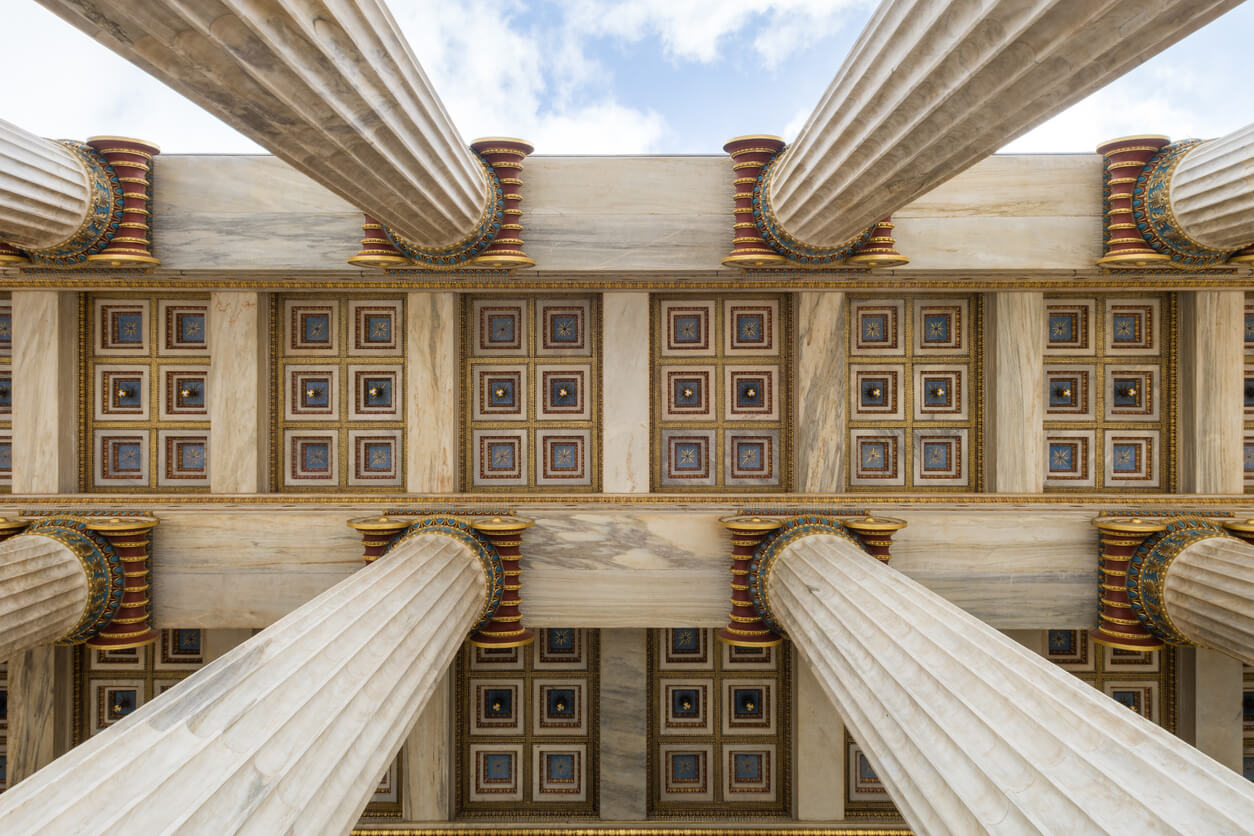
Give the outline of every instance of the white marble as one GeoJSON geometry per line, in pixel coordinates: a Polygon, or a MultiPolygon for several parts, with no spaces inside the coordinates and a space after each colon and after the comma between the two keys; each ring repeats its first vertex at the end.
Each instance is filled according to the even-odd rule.
{"type": "Polygon", "coordinates": [[[213,292],[210,299],[208,327],[211,358],[207,389],[210,424],[210,447],[208,459],[211,493],[257,493],[267,489],[266,475],[269,415],[268,378],[269,331],[268,296],[254,292],[213,292]]]}
{"type": "Polygon", "coordinates": [[[1004,292],[988,294],[986,336],[988,425],[986,435],[986,468],[991,491],[1002,493],[1042,493],[1045,479],[1045,449],[1043,423],[1045,411],[1044,358],[1046,323],[1043,294],[1038,292],[1004,292]]]}
{"type": "Polygon", "coordinates": [[[403,746],[403,779],[402,800],[403,816],[406,821],[431,822],[448,822],[452,815],[452,748],[451,739],[454,728],[450,674],[447,669],[440,677],[428,701],[421,711],[403,746]]]}
{"type": "Polygon", "coordinates": [[[643,708],[647,703],[647,629],[615,629],[600,631],[599,780],[599,806],[601,819],[611,821],[637,821],[647,819],[647,712],[643,708]]]}
{"type": "Polygon", "coordinates": [[[770,606],[863,748],[903,816],[916,832],[932,834],[1143,832],[1243,833],[1254,814],[1254,788],[1244,778],[877,560],[842,538],[813,534],[786,546],[766,583],[770,606]]]}
{"type": "Polygon", "coordinates": [[[431,533],[413,539],[204,668],[172,689],[0,796],[0,816],[7,834],[88,832],[346,833],[353,825],[484,604],[484,576],[479,564],[465,544],[431,533]],[[135,781],[136,764],[142,764],[143,781],[135,781]]]}
{"type": "Polygon", "coordinates": [[[845,294],[840,292],[800,292],[795,295],[795,346],[796,380],[795,451],[796,490],[805,493],[833,493],[845,488],[845,443],[848,409],[846,379],[848,375],[847,362],[846,318],[848,314],[845,294]]]}
{"type": "Polygon", "coordinates": [[[50,494],[74,492],[78,486],[78,293],[22,289],[11,294],[13,331],[12,458],[12,489],[14,494],[50,494]]]}
{"type": "Polygon", "coordinates": [[[21,534],[0,543],[0,633],[0,660],[62,638],[77,625],[88,604],[88,579],[81,562],[70,549],[57,540],[37,534],[21,534]]]}
{"type": "Polygon", "coordinates": [[[1243,665],[1241,661],[1216,650],[1197,647],[1180,647],[1176,652],[1179,689],[1177,696],[1177,732],[1181,738],[1237,773],[1243,773],[1243,665]]]}
{"type": "Polygon", "coordinates": [[[1237,249],[1254,243],[1254,123],[1222,137],[1207,141],[1187,151],[1172,174],[1169,186],[1170,206],[1180,229],[1199,244],[1220,250],[1237,249]]]}
{"type": "Polygon", "coordinates": [[[937,4],[928,0],[890,0],[879,5],[799,135],[773,171],[767,189],[779,223],[792,236],[815,245],[835,246],[984,158],[1014,138],[1080,100],[1238,4],[1241,0],[1159,0],[1149,9],[1142,0],[1131,0],[1076,6],[1063,0],[1006,0],[969,4],[937,4]]]}
{"type": "Polygon", "coordinates": [[[1240,290],[1180,293],[1180,433],[1178,447],[1181,490],[1203,494],[1241,494],[1244,489],[1243,437],[1245,433],[1243,395],[1245,362],[1244,329],[1245,294],[1240,290]]]}
{"type": "Polygon", "coordinates": [[[1232,538],[1212,537],[1188,545],[1169,564],[1163,585],[1163,597],[1167,616],[1177,629],[1193,643],[1221,651],[1254,666],[1254,546],[1232,538]]]}
{"type": "Polygon", "coordinates": [[[457,461],[459,368],[457,352],[457,295],[449,292],[407,293],[405,342],[406,360],[406,484],[408,493],[451,492],[457,489],[457,461]]]}
{"type": "Polygon", "coordinates": [[[488,201],[485,171],[463,142],[382,0],[327,2],[308,9],[273,0],[220,0],[211,4],[174,5],[156,0],[96,0],[89,8],[70,0],[41,0],[46,7],[365,212],[398,229],[417,243],[444,246],[462,239],[477,225],[488,201]]]}
{"type": "Polygon", "coordinates": [[[846,818],[844,810],[847,750],[844,737],[845,722],[800,654],[795,654],[794,663],[796,687],[795,695],[796,787],[796,818],[802,821],[838,821],[846,818]]]}
{"type": "Polygon", "coordinates": [[[68,662],[70,649],[43,645],[16,654],[8,658],[8,686],[7,777],[9,786],[13,786],[53,761],[57,755],[69,748],[70,702],[72,667],[57,662],[68,662]]]}
{"type": "Polygon", "coordinates": [[[649,352],[645,349],[649,332],[649,295],[645,293],[613,293],[602,294],[601,394],[602,402],[602,489],[608,493],[640,493],[649,491],[650,371],[649,352]]]}
{"type": "Polygon", "coordinates": [[[0,118],[0,240],[25,249],[48,248],[65,241],[75,234],[85,220],[90,201],[88,174],[84,165],[70,149],[59,143],[35,135],[0,118]]]}

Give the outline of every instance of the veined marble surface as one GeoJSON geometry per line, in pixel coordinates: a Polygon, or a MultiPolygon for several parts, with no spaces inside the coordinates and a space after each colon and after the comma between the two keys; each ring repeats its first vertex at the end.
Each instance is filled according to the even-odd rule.
{"type": "Polygon", "coordinates": [[[648,629],[619,629],[600,631],[600,675],[599,786],[601,819],[612,821],[632,821],[647,819],[647,711],[642,709],[647,699],[647,654],[648,629]]]}
{"type": "Polygon", "coordinates": [[[265,487],[265,455],[268,438],[267,382],[269,375],[266,359],[269,355],[267,295],[254,292],[216,292],[211,294],[208,320],[209,344],[212,351],[207,389],[210,432],[209,466],[211,489],[214,493],[254,493],[265,487]]]}
{"type": "Polygon", "coordinates": [[[1180,295],[1180,439],[1178,451],[1182,490],[1199,493],[1241,493],[1244,489],[1243,439],[1245,424],[1243,393],[1245,358],[1244,328],[1245,294],[1241,291],[1201,291],[1180,295]]]}
{"type": "Polygon", "coordinates": [[[823,493],[838,492],[845,487],[845,434],[847,423],[847,345],[845,325],[848,312],[845,293],[836,292],[800,292],[795,295],[796,349],[796,430],[795,449],[796,490],[806,492],[823,493]]]}
{"type": "Polygon", "coordinates": [[[457,487],[457,445],[458,381],[456,294],[449,292],[421,293],[407,293],[405,343],[406,359],[406,424],[407,490],[412,493],[452,491],[457,487]]]}
{"type": "Polygon", "coordinates": [[[77,489],[78,359],[78,293],[31,290],[11,293],[13,336],[12,374],[12,489],[18,493],[47,493],[70,492],[77,489]]]}
{"type": "Polygon", "coordinates": [[[642,394],[649,392],[649,293],[604,293],[602,297],[602,378],[600,382],[602,403],[602,475],[603,491],[617,493],[646,493],[650,487],[649,458],[650,399],[642,394]]]}

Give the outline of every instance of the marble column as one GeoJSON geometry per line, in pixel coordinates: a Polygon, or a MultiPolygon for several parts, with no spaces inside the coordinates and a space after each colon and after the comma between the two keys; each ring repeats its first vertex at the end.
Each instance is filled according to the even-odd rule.
{"type": "Polygon", "coordinates": [[[78,293],[24,289],[11,293],[13,331],[12,462],[12,491],[14,495],[68,493],[78,490],[78,293]]]}
{"type": "Polygon", "coordinates": [[[270,416],[268,391],[269,321],[269,294],[231,291],[211,293],[208,328],[211,357],[207,389],[211,439],[209,455],[210,489],[212,493],[258,493],[266,491],[270,416]]]}
{"type": "Polygon", "coordinates": [[[460,371],[458,357],[457,294],[449,292],[412,292],[407,294],[405,342],[406,358],[406,484],[408,493],[450,493],[457,490],[458,458],[458,387],[460,371]]]}
{"type": "Polygon", "coordinates": [[[1244,490],[1243,436],[1244,432],[1243,394],[1245,361],[1244,330],[1245,293],[1241,290],[1184,292],[1180,294],[1180,421],[1179,468],[1182,491],[1201,494],[1241,494],[1244,490]]]}
{"type": "Polygon", "coordinates": [[[75,153],[63,144],[40,137],[6,121],[0,119],[0,240],[29,250],[52,247],[74,236],[86,218],[90,206],[89,177],[83,164],[75,153]]]}
{"type": "Polygon", "coordinates": [[[451,785],[453,744],[451,739],[455,721],[451,711],[450,674],[447,669],[440,677],[431,695],[406,739],[403,749],[403,762],[402,814],[406,821],[429,822],[445,822],[451,819],[453,811],[451,785]]]}
{"type": "Polygon", "coordinates": [[[848,314],[846,294],[842,292],[799,292],[795,294],[796,310],[796,451],[796,490],[803,493],[839,493],[845,489],[848,403],[847,386],[847,344],[845,336],[845,320],[848,314]]]}
{"type": "Polygon", "coordinates": [[[1215,649],[1181,647],[1177,649],[1177,672],[1179,683],[1177,703],[1177,727],[1179,736],[1206,754],[1238,773],[1243,773],[1243,663],[1215,649]]]}
{"type": "Polygon", "coordinates": [[[839,821],[845,818],[845,798],[847,750],[844,737],[844,721],[823,689],[813,670],[799,661],[793,666],[796,673],[795,734],[796,748],[796,818],[802,821],[839,821]]]}
{"type": "Polygon", "coordinates": [[[647,712],[643,708],[647,702],[647,629],[607,629],[600,632],[599,789],[600,819],[610,821],[639,821],[647,818],[647,712]]]}
{"type": "Polygon", "coordinates": [[[1045,409],[1044,352],[1046,329],[1043,294],[1038,292],[999,292],[987,294],[986,301],[988,346],[986,378],[988,382],[987,475],[991,491],[1001,493],[1039,493],[1043,492],[1046,469],[1043,422],[1045,409]]]}
{"type": "Polygon", "coordinates": [[[478,226],[489,201],[488,181],[482,166],[465,145],[383,0],[325,0],[312,6],[269,0],[218,0],[212,3],[171,3],[160,0],[94,0],[88,6],[74,0],[40,0],[44,6],[211,113],[323,186],[422,246],[443,247],[462,240],[478,226]]]}
{"type": "Polygon", "coordinates": [[[843,717],[910,826],[920,833],[1241,832],[1254,815],[1254,786],[1226,768],[838,536],[817,533],[785,544],[766,580],[767,603],[843,717]]]}
{"type": "Polygon", "coordinates": [[[1234,539],[1211,536],[1186,546],[1167,565],[1162,589],[1166,617],[1176,629],[1194,644],[1221,651],[1254,666],[1254,546],[1234,539]]]}
{"type": "Polygon", "coordinates": [[[7,832],[73,832],[89,820],[94,831],[162,832],[345,833],[352,827],[485,603],[485,574],[476,556],[459,540],[432,533],[416,535],[180,683],[160,700],[154,700],[0,796],[0,816],[7,832]]]}
{"type": "Polygon", "coordinates": [[[770,175],[767,194],[776,219],[788,234],[813,246],[836,246],[981,160],[1011,140],[1092,93],[1236,5],[1241,0],[1116,0],[1079,4],[1058,0],[999,0],[977,3],[937,3],[930,0],[889,0],[878,7],[805,126],[770,175]]]}
{"type": "Polygon", "coordinates": [[[72,744],[71,692],[73,680],[72,648],[45,645],[26,650],[8,658],[8,692],[7,779],[10,787],[30,776],[70,748],[72,744]]]}
{"type": "Polygon", "coordinates": [[[53,538],[35,534],[14,536],[0,545],[0,660],[7,659],[26,650],[50,643],[69,634],[83,616],[88,603],[88,577],[80,560],[70,548],[53,538]]]}
{"type": "Polygon", "coordinates": [[[1171,208],[1180,230],[1197,242],[1212,249],[1231,250],[1254,244],[1254,123],[1225,136],[1204,142],[1187,151],[1172,173],[1169,187],[1171,208]]]}
{"type": "Polygon", "coordinates": [[[605,493],[640,493],[649,491],[650,367],[647,347],[650,324],[648,293],[618,292],[602,294],[602,345],[603,371],[601,384],[602,400],[602,488],[605,493]]]}

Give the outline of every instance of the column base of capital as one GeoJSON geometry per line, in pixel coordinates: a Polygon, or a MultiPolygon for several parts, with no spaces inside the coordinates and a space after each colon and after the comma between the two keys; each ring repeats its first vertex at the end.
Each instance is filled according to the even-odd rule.
{"type": "Polygon", "coordinates": [[[107,634],[99,634],[83,644],[88,648],[102,650],[120,650],[147,646],[155,643],[160,637],[159,631],[149,628],[138,635],[127,635],[114,637],[107,634]]]}
{"type": "Polygon", "coordinates": [[[97,254],[86,256],[86,262],[95,266],[116,267],[129,267],[134,266],[153,267],[161,265],[160,259],[152,256],[128,253],[113,253],[103,252],[97,254]]]}
{"type": "Polygon", "coordinates": [[[467,263],[470,268],[491,269],[520,269],[535,268],[536,261],[526,256],[510,255],[504,254],[500,255],[487,254],[473,258],[467,263]]]}
{"type": "Polygon", "coordinates": [[[742,647],[758,648],[779,646],[785,641],[781,635],[770,631],[765,635],[756,637],[752,636],[745,636],[731,633],[726,627],[716,631],[716,636],[719,641],[725,644],[742,647]]]}
{"type": "Polygon", "coordinates": [[[1100,258],[1095,261],[1097,266],[1144,267],[1172,261],[1169,256],[1149,250],[1142,252],[1129,252],[1117,253],[1100,258]]]}
{"type": "Polygon", "coordinates": [[[743,268],[783,267],[792,266],[787,258],[772,252],[763,252],[761,253],[745,253],[730,255],[722,259],[721,263],[725,266],[743,268]]]}
{"type": "Polygon", "coordinates": [[[502,649],[526,646],[532,644],[536,638],[534,631],[528,629],[522,631],[522,635],[510,637],[496,637],[479,632],[472,635],[468,640],[470,644],[477,647],[502,649]]]}
{"type": "Polygon", "coordinates": [[[1151,636],[1141,639],[1107,637],[1099,630],[1090,631],[1089,635],[1091,642],[1116,649],[1138,652],[1155,651],[1165,648],[1165,643],[1151,636]]]}
{"type": "Polygon", "coordinates": [[[364,251],[346,260],[348,264],[360,267],[382,269],[402,267],[412,265],[410,260],[402,256],[368,252],[364,251]]]}

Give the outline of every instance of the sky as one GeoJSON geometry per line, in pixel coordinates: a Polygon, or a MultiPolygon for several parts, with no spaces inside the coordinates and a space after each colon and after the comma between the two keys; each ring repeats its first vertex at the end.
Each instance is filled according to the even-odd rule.
{"type": "MultiPolygon", "coordinates": [[[[797,135],[873,10],[874,0],[758,0],[754,3],[730,3],[725,0],[493,0],[391,0],[390,8],[463,137],[514,136],[528,139],[540,154],[718,154],[724,141],[739,134],[779,134],[789,141],[797,135]]],[[[0,96],[0,117],[42,136],[82,139],[92,135],[130,135],[155,141],[167,153],[259,153],[260,147],[30,0],[0,0],[5,39],[0,65],[8,82],[0,96]]],[[[1219,136],[1254,121],[1254,86],[1247,83],[1254,3],[1249,1],[1003,148],[1008,152],[1090,152],[1105,139],[1140,133],[1162,133],[1174,138],[1219,136]]]]}

